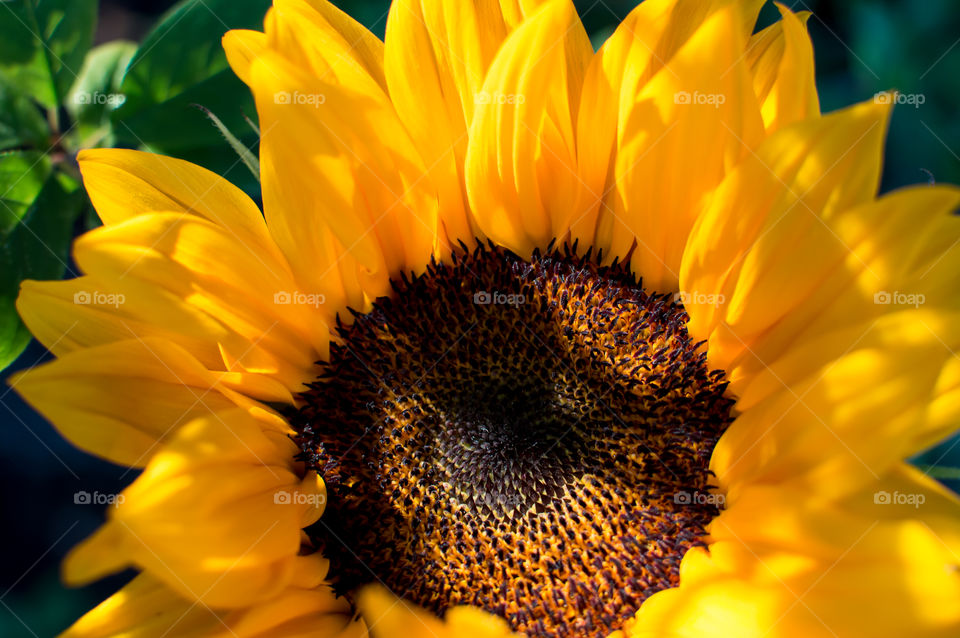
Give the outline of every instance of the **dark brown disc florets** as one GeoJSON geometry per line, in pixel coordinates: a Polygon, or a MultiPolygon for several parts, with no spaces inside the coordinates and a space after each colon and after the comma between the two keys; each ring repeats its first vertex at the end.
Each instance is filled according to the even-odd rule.
{"type": "Polygon", "coordinates": [[[424,275],[396,282],[394,294],[339,330],[341,338],[294,419],[304,460],[327,481],[328,506],[321,520],[308,531],[331,564],[337,590],[346,595],[367,582],[383,582],[397,594],[439,613],[456,604],[475,605],[500,615],[529,636],[604,636],[621,626],[651,594],[677,584],[680,558],[704,536],[704,528],[718,512],[717,498],[710,493],[708,464],[713,447],[731,419],[723,372],[708,370],[704,350],[687,335],[685,311],[671,296],[646,293],[623,266],[607,266],[565,250],[523,259],[500,248],[483,247],[455,254],[449,264],[433,263],[424,275]]]}

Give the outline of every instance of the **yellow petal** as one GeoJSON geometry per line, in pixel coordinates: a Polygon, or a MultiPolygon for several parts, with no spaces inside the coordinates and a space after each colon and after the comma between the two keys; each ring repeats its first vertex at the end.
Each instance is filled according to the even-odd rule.
{"type": "Polygon", "coordinates": [[[392,592],[379,585],[369,585],[360,591],[357,605],[370,630],[371,638],[390,638],[403,635],[412,638],[505,638],[518,635],[511,632],[505,620],[476,608],[462,606],[448,609],[443,620],[421,608],[395,596],[392,592]]]}
{"type": "Polygon", "coordinates": [[[710,207],[693,229],[683,257],[681,287],[688,297],[689,329],[696,339],[707,339],[711,367],[732,370],[732,365],[776,319],[798,307],[823,278],[818,271],[812,274],[803,268],[784,269],[791,278],[766,279],[762,272],[778,263],[809,264],[821,271],[830,266],[829,258],[823,255],[835,245],[824,241],[814,244],[797,242],[795,237],[810,234],[840,212],[874,198],[879,182],[882,145],[890,108],[870,102],[826,116],[785,127],[767,138],[752,156],[727,177],[711,199],[710,207]],[[816,247],[816,254],[803,253],[803,262],[797,262],[798,249],[816,247]]]}
{"type": "MultiPolygon", "coordinates": [[[[422,164],[382,89],[368,78],[339,84],[313,77],[272,51],[259,58],[252,67],[253,85],[263,130],[261,149],[265,212],[270,227],[298,274],[312,282],[338,307],[363,308],[365,294],[370,300],[389,291],[389,277],[413,270],[423,272],[437,239],[437,201],[422,164]],[[337,269],[347,271],[341,279],[337,269]]],[[[345,73],[353,68],[344,64],[345,73]]]]}
{"type": "Polygon", "coordinates": [[[357,74],[366,75],[384,91],[387,87],[384,70],[384,45],[378,38],[347,14],[326,0],[276,0],[266,20],[266,28],[269,46],[280,52],[283,56],[313,73],[316,77],[345,82],[355,80],[357,74]]]}
{"type": "MultiPolygon", "coordinates": [[[[600,248],[611,258],[625,256],[633,242],[634,237],[622,229],[629,221],[618,220],[614,209],[615,191],[620,173],[613,172],[618,145],[634,112],[638,97],[652,77],[665,69],[675,82],[681,82],[680,73],[690,73],[687,63],[679,62],[675,70],[673,59],[692,36],[703,27],[705,21],[722,8],[739,16],[735,18],[736,42],[743,43],[751,31],[762,1],[730,2],[726,0],[682,2],[671,0],[646,0],[635,8],[593,58],[587,72],[578,122],[578,157],[587,197],[578,207],[571,235],[582,244],[600,248]]],[[[727,74],[729,66],[714,74],[712,81],[727,74]]],[[[739,63],[743,49],[737,51],[735,60],[739,63]]],[[[668,96],[672,98],[676,90],[675,86],[668,96]]],[[[687,178],[689,170],[682,171],[687,178]]]]}
{"type": "Polygon", "coordinates": [[[85,615],[66,631],[60,638],[160,638],[173,635],[185,638],[290,638],[311,636],[329,636],[333,638],[360,638],[366,635],[362,622],[352,621],[349,603],[344,599],[337,599],[326,585],[308,589],[290,587],[274,598],[252,606],[229,609],[211,607],[183,597],[149,574],[141,574],[115,594],[85,615]]]}
{"type": "Polygon", "coordinates": [[[705,197],[759,141],[763,128],[742,55],[744,44],[740,31],[742,19],[736,4],[716,10],[697,30],[669,62],[643,86],[618,128],[618,145],[609,187],[610,209],[608,224],[601,221],[600,242],[604,243],[604,232],[610,233],[610,256],[625,256],[634,240],[637,244],[631,263],[634,271],[643,277],[644,285],[663,292],[677,290],[682,250],[705,197]]]}
{"type": "Polygon", "coordinates": [[[918,365],[930,353],[926,350],[912,353],[902,350],[886,352],[879,348],[866,348],[846,356],[805,379],[774,393],[739,416],[719,440],[711,460],[711,467],[733,500],[747,486],[754,484],[804,486],[828,494],[844,494],[874,479],[908,452],[912,431],[920,427],[921,412],[938,371],[925,367],[916,379],[900,373],[900,366],[906,364],[918,365]]]}
{"type": "MultiPolygon", "coordinates": [[[[265,21],[266,35],[230,31],[223,41],[235,71],[251,88],[256,96],[263,135],[261,142],[261,177],[263,184],[265,215],[271,233],[291,263],[304,289],[323,293],[334,307],[366,309],[368,301],[364,291],[375,287],[370,281],[369,262],[361,266],[350,252],[363,250],[362,237],[343,245],[318,211],[318,202],[328,199],[325,192],[308,188],[315,181],[310,172],[294,186],[292,167],[296,151],[285,152],[284,131],[274,132],[273,111],[265,105],[297,106],[306,103],[314,126],[321,124],[321,112],[316,109],[325,103],[329,90],[308,89],[291,81],[281,67],[276,70],[257,60],[278,57],[307,72],[315,80],[350,87],[383,102],[386,86],[383,65],[383,44],[356,21],[326,0],[283,0],[274,4],[265,21]],[[268,75],[270,81],[266,85],[254,76],[255,65],[268,75]],[[289,158],[287,165],[281,158],[289,158]]],[[[376,274],[377,285],[383,286],[383,273],[376,274]]],[[[290,132],[298,142],[301,132],[290,132]]],[[[316,146],[310,146],[309,154],[317,151],[316,146]]]]}
{"type": "Polygon", "coordinates": [[[222,44],[231,68],[242,81],[249,85],[251,81],[250,74],[250,68],[253,62],[267,47],[267,39],[265,33],[249,30],[236,29],[227,32],[223,37],[222,44]]]}
{"type": "Polygon", "coordinates": [[[735,27],[741,41],[745,42],[747,37],[752,33],[759,13],[766,0],[667,0],[671,14],[669,24],[658,41],[648,73],[652,74],[659,71],[661,67],[670,66],[673,55],[718,11],[732,9],[738,17],[735,27]]]}
{"type": "MultiPolygon", "coordinates": [[[[787,213],[775,228],[757,240],[755,249],[770,256],[762,265],[758,261],[755,279],[743,289],[733,292],[744,314],[749,313],[768,323],[761,337],[753,338],[742,326],[731,327],[750,347],[731,363],[732,390],[742,398],[750,397],[745,406],[762,398],[761,388],[770,386],[770,374],[787,384],[851,350],[862,347],[879,318],[917,308],[956,311],[960,302],[954,292],[960,284],[960,253],[953,248],[960,239],[960,220],[953,213],[960,204],[960,188],[923,186],[905,189],[835,214],[819,223],[809,224],[811,216],[801,207],[787,213]],[[772,307],[746,309],[751,295],[765,295],[775,300],[772,307]],[[801,300],[789,304],[776,295],[779,287],[791,289],[801,300]],[[804,269],[798,269],[792,255],[812,255],[804,269]]],[[[960,346],[960,333],[948,324],[934,330],[946,353],[960,346]]],[[[913,323],[929,339],[935,318],[920,326],[920,316],[913,323]]]]}
{"type": "MultiPolygon", "coordinates": [[[[186,351],[176,345],[156,338],[123,341],[77,351],[44,365],[11,377],[10,386],[57,427],[61,433],[80,448],[119,464],[143,467],[164,441],[180,427],[197,417],[237,406],[267,418],[269,411],[229,387],[245,386],[245,376],[208,371],[186,351]]],[[[278,416],[271,418],[274,427],[283,431],[290,431],[278,416]]]]}
{"type": "Polygon", "coordinates": [[[960,548],[960,497],[954,492],[912,465],[905,462],[897,465],[882,476],[879,482],[871,485],[839,502],[838,506],[842,511],[868,518],[888,520],[922,519],[946,545],[956,551],[960,548]]]}
{"type": "Polygon", "coordinates": [[[156,212],[181,212],[194,214],[224,228],[253,254],[262,255],[261,259],[286,266],[281,254],[270,238],[260,211],[252,200],[238,188],[214,173],[189,162],[156,154],[124,149],[88,149],[80,152],[78,159],[85,187],[98,214],[106,225],[117,224],[138,215],[156,212]]]}
{"type": "Polygon", "coordinates": [[[73,550],[65,564],[65,578],[72,583],[84,583],[131,564],[144,569],[187,598],[200,599],[213,606],[240,606],[267,599],[281,592],[296,576],[301,527],[316,517],[311,511],[324,508],[325,493],[312,473],[302,479],[293,472],[294,444],[283,434],[263,431],[259,422],[237,409],[202,417],[182,427],[148,465],[139,478],[119,496],[104,527],[73,550]]]}
{"type": "Polygon", "coordinates": [[[174,326],[139,320],[122,301],[117,290],[89,275],[61,281],[23,281],[17,303],[18,312],[30,331],[45,347],[58,356],[81,349],[138,337],[158,337],[181,345],[209,369],[222,369],[222,361],[216,343],[186,336],[174,326]]]}
{"type": "Polygon", "coordinates": [[[97,229],[76,240],[74,254],[81,270],[111,284],[111,292],[141,320],[176,326],[183,335],[219,345],[228,371],[236,364],[248,371],[270,373],[292,390],[312,378],[313,361],[327,348],[321,328],[333,322],[322,293],[297,290],[297,283],[278,264],[260,260],[222,228],[193,215],[168,213],[137,216],[123,223],[97,229]]]}
{"type": "Polygon", "coordinates": [[[575,150],[574,129],[584,71],[592,51],[587,36],[570,0],[551,0],[507,38],[488,73],[472,123],[466,161],[467,193],[478,224],[486,235],[521,255],[530,253],[536,247],[545,248],[552,238],[565,238],[583,186],[579,178],[575,150]]]}
{"type": "Polygon", "coordinates": [[[753,74],[755,91],[761,106],[765,127],[769,133],[791,123],[820,115],[819,102],[815,81],[813,48],[805,26],[811,14],[807,12],[795,14],[784,6],[777,3],[783,19],[751,37],[747,50],[747,59],[753,74]]]}
{"type": "MultiPolygon", "coordinates": [[[[840,343],[855,343],[847,351],[805,376],[788,376],[788,382],[775,377],[774,371],[759,376],[736,407],[743,411],[721,438],[711,460],[711,467],[732,500],[750,484],[783,485],[831,496],[845,495],[876,479],[901,460],[923,450],[953,432],[960,414],[960,362],[938,335],[953,332],[960,314],[923,309],[889,314],[841,335],[840,343]]],[[[809,351],[814,358],[820,345],[830,351],[837,346],[825,339],[802,345],[794,360],[809,351]]]]}
{"type": "Polygon", "coordinates": [[[480,0],[476,2],[444,2],[440,0],[397,0],[391,4],[386,30],[386,74],[392,102],[414,141],[438,188],[445,234],[449,242],[472,240],[479,233],[466,205],[463,167],[467,148],[468,128],[481,95],[487,70],[508,32],[497,0],[480,0]]]}
{"type": "Polygon", "coordinates": [[[504,21],[508,29],[512,30],[519,26],[525,19],[534,13],[544,4],[550,0],[499,0],[500,7],[502,12],[504,21]]]}
{"type": "Polygon", "coordinates": [[[293,403],[292,392],[281,383],[266,376],[238,371],[226,372],[221,349],[216,342],[186,335],[177,326],[155,321],[151,316],[140,318],[120,294],[91,276],[82,276],[71,280],[38,282],[26,280],[21,285],[21,293],[17,301],[17,310],[33,335],[54,354],[61,357],[71,353],[104,345],[136,339],[145,341],[158,340],[178,346],[187,352],[208,370],[215,371],[223,384],[249,396],[265,402],[293,403]]]}
{"type": "Polygon", "coordinates": [[[753,490],[712,523],[709,550],[697,548],[688,552],[681,565],[680,587],[653,595],[643,606],[629,636],[741,636],[747,638],[773,635],[790,637],[864,635],[895,638],[899,636],[948,637],[960,631],[960,576],[958,506],[955,498],[928,484],[906,482],[903,473],[877,482],[855,498],[866,503],[851,509],[850,503],[808,503],[804,492],[773,489],[753,490]],[[882,503],[887,489],[909,489],[893,498],[931,503],[936,512],[925,512],[923,504],[912,512],[882,503]],[[929,513],[937,519],[936,530],[923,522],[929,513]]]}
{"type": "Polygon", "coordinates": [[[585,186],[584,199],[572,220],[571,237],[586,246],[596,246],[609,252],[609,237],[605,244],[598,244],[596,229],[601,204],[605,198],[605,181],[615,153],[621,95],[636,95],[638,83],[646,76],[645,72],[658,40],[667,26],[671,5],[670,0],[647,0],[638,5],[617,28],[591,60],[586,71],[577,123],[577,140],[578,162],[585,186]]]}

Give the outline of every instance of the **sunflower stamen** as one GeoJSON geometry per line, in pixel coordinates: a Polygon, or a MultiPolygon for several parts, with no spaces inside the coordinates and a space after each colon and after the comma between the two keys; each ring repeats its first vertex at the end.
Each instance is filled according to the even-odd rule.
{"type": "Polygon", "coordinates": [[[340,329],[341,343],[332,347],[322,381],[304,395],[305,406],[294,419],[304,460],[327,480],[329,503],[323,518],[310,532],[321,552],[332,560],[338,592],[348,595],[377,576],[398,594],[439,613],[458,603],[478,606],[500,615],[527,636],[605,636],[622,625],[652,593],[677,585],[680,558],[702,538],[719,505],[710,493],[709,457],[731,417],[723,373],[707,369],[705,353],[686,333],[686,312],[670,296],[646,293],[622,265],[603,267],[567,248],[524,260],[502,249],[482,247],[456,253],[449,264],[433,263],[424,275],[397,282],[394,296],[376,301],[373,310],[340,329]]]}

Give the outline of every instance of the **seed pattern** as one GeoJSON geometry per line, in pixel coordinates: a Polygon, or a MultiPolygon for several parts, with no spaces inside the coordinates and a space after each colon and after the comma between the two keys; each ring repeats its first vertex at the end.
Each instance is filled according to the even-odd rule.
{"type": "Polygon", "coordinates": [[[304,462],[323,476],[328,488],[328,507],[322,519],[308,531],[319,550],[331,559],[336,591],[348,595],[364,583],[380,581],[402,596],[441,614],[450,606],[467,603],[500,615],[527,636],[604,636],[624,625],[649,595],[677,584],[680,558],[702,540],[705,526],[719,513],[713,499],[683,496],[710,494],[709,457],[732,416],[722,371],[708,371],[704,349],[687,335],[685,311],[671,296],[647,293],[623,265],[599,266],[600,260],[564,247],[525,259],[497,247],[483,246],[455,253],[449,263],[432,263],[424,275],[395,282],[393,295],[339,330],[340,339],[293,420],[304,462]]]}

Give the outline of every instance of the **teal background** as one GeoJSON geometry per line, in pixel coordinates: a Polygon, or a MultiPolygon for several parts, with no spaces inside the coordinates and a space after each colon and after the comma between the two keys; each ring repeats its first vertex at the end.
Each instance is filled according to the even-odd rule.
{"type": "MultiPolygon", "coordinates": [[[[955,0],[927,0],[923,2],[850,0],[834,1],[786,2],[792,9],[815,11],[809,26],[815,46],[821,104],[825,112],[871,98],[878,91],[895,88],[906,94],[923,94],[926,102],[918,108],[903,106],[896,108],[890,132],[883,183],[884,190],[932,179],[960,184],[960,93],[956,84],[960,74],[960,12],[955,0]]],[[[135,477],[135,472],[100,461],[71,447],[40,417],[4,386],[0,386],[0,498],[2,509],[0,581],[0,637],[51,636],[67,627],[74,619],[114,591],[129,577],[127,573],[78,590],[61,586],[57,569],[67,550],[89,534],[103,519],[102,508],[74,505],[72,496],[78,489],[115,494],[135,477]]],[[[99,42],[120,38],[139,40],[157,15],[173,3],[158,0],[153,2],[102,2],[99,42]]],[[[601,42],[636,3],[610,0],[576,2],[595,43],[601,42]]],[[[372,1],[336,2],[381,36],[385,24],[387,3],[372,1]]],[[[960,439],[954,439],[921,456],[919,463],[960,467],[960,439]]],[[[34,365],[49,356],[35,342],[5,374],[34,365]]],[[[767,25],[779,15],[771,3],[761,15],[761,25],[767,25]]],[[[959,482],[949,482],[954,489],[960,489],[959,482]]]]}

